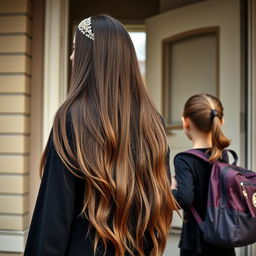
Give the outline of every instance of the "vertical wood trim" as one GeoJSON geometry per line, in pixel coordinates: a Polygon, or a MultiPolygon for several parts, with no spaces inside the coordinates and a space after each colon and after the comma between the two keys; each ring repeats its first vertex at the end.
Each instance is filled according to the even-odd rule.
{"type": "MultiPolygon", "coordinates": [[[[255,117],[256,109],[256,3],[255,1],[251,1],[251,39],[251,54],[250,52],[252,58],[251,61],[251,78],[252,94],[251,92],[252,102],[251,116],[252,122],[252,138],[248,139],[252,141],[251,158],[251,168],[256,171],[256,157],[255,159],[256,153],[256,115],[255,117]]],[[[255,250],[256,252],[256,247],[255,250]]]]}
{"type": "MultiPolygon", "coordinates": [[[[247,0],[248,8],[247,12],[248,40],[248,52],[247,59],[248,69],[247,78],[248,82],[247,99],[247,142],[247,163],[249,168],[255,171],[256,169],[256,157],[255,159],[256,151],[256,115],[255,117],[256,109],[256,1],[252,0],[247,0]]],[[[256,253],[256,244],[252,244],[246,248],[246,256],[254,256],[256,253]]]]}
{"type": "Polygon", "coordinates": [[[33,58],[32,72],[31,85],[31,92],[32,96],[31,101],[31,133],[30,148],[31,146],[30,158],[29,165],[30,163],[29,190],[30,191],[29,198],[29,222],[32,216],[40,182],[39,168],[39,164],[42,151],[42,130],[43,108],[43,79],[44,57],[44,27],[45,17],[44,19],[45,11],[45,0],[33,0],[33,24],[32,28],[33,38],[32,52],[33,58]]]}
{"type": "Polygon", "coordinates": [[[43,104],[44,108],[43,123],[43,145],[47,144],[46,143],[51,129],[55,114],[58,108],[63,101],[66,95],[67,85],[67,64],[66,60],[67,52],[67,45],[68,26],[66,25],[68,18],[68,12],[69,0],[46,0],[45,30],[45,52],[44,61],[45,59],[44,68],[44,97],[43,104]]]}

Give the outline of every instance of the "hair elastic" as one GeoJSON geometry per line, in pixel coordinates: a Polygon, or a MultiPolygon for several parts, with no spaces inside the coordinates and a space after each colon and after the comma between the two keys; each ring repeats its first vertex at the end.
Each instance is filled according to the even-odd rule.
{"type": "Polygon", "coordinates": [[[218,118],[218,114],[216,109],[211,109],[211,114],[210,112],[211,118],[211,119],[215,119],[213,118],[217,116],[218,118]]]}

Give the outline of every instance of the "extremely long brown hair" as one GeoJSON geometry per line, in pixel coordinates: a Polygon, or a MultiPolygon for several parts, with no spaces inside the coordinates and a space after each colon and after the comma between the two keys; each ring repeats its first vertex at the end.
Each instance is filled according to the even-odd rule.
{"type": "MultiPolygon", "coordinates": [[[[102,241],[105,248],[111,243],[115,249],[115,255],[122,256],[126,253],[133,255],[144,255],[145,241],[152,240],[152,249],[150,255],[157,256],[162,254],[166,244],[167,236],[172,218],[172,213],[176,205],[171,193],[170,182],[166,165],[166,159],[168,148],[164,125],[158,112],[149,97],[141,76],[133,44],[127,31],[118,21],[108,16],[99,16],[91,18],[94,41],[77,30],[76,34],[72,82],[68,97],[57,112],[53,127],[53,139],[57,153],[69,170],[84,180],[84,203],[82,213],[89,221],[95,233],[94,238],[94,248],[96,253],[98,241],[102,241]],[[72,130],[72,137],[67,135],[67,121],[69,114],[72,130]]],[[[47,148],[42,159],[42,167],[43,169],[47,152],[47,148]]]]}
{"type": "Polygon", "coordinates": [[[212,95],[208,94],[198,94],[190,97],[185,104],[184,109],[183,116],[190,118],[190,119],[196,127],[198,129],[207,133],[211,133],[212,141],[212,146],[211,151],[210,160],[216,160],[221,158],[223,150],[230,145],[230,140],[222,133],[221,126],[223,122],[223,107],[221,101],[216,97],[212,95]]]}

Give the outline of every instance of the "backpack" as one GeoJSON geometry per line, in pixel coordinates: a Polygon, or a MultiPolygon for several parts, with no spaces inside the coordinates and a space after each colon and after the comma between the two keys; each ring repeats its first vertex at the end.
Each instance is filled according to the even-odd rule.
{"type": "Polygon", "coordinates": [[[201,151],[195,149],[191,149],[182,153],[193,155],[212,165],[211,173],[208,190],[207,208],[205,220],[202,220],[195,208],[191,205],[189,208],[203,233],[204,239],[208,242],[218,246],[227,248],[245,246],[250,244],[256,242],[256,172],[245,169],[236,165],[238,160],[237,154],[231,150],[225,151],[227,156],[228,151],[232,154],[234,161],[232,164],[218,161],[210,161],[207,155],[201,151]]]}

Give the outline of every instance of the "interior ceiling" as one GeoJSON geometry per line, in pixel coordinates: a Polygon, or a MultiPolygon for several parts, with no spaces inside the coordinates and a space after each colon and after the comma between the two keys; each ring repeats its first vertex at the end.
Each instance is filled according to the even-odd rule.
{"type": "Polygon", "coordinates": [[[89,16],[100,14],[108,14],[124,22],[135,23],[139,24],[143,23],[146,18],[153,16],[166,11],[182,7],[191,4],[207,0],[106,0],[70,0],[70,16],[71,24],[75,24],[82,19],[89,16]]]}
{"type": "MultiPolygon", "coordinates": [[[[160,0],[160,3],[162,3],[162,7],[166,7],[168,11],[169,10],[179,8],[184,6],[187,5],[203,1],[206,1],[204,0],[160,0]]],[[[160,8],[161,10],[161,5],[160,8]]]]}
{"type": "Polygon", "coordinates": [[[135,23],[139,22],[139,23],[143,22],[145,18],[155,15],[159,13],[159,0],[99,0],[92,0],[88,1],[84,0],[71,0],[70,3],[70,14],[71,22],[74,23],[86,17],[99,14],[108,14],[120,20],[120,21],[124,21],[129,20],[135,23]]]}

